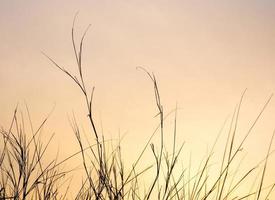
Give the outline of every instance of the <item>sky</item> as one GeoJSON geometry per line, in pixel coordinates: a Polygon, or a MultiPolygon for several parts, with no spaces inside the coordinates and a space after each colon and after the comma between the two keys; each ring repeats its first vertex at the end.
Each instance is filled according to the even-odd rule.
{"type": "MultiPolygon", "coordinates": [[[[94,111],[97,124],[107,137],[118,138],[118,134],[125,134],[124,147],[127,155],[137,154],[154,129],[158,122],[154,117],[157,111],[154,99],[152,84],[146,75],[135,67],[141,66],[154,73],[158,81],[162,103],[166,113],[178,106],[178,142],[186,142],[186,152],[192,151],[195,157],[201,155],[213,141],[226,118],[232,116],[235,106],[239,100],[243,91],[247,88],[242,107],[238,132],[238,140],[244,136],[270,95],[275,92],[275,0],[212,0],[176,1],[154,0],[126,1],[120,0],[114,1],[78,0],[43,1],[31,0],[24,1],[14,0],[0,0],[0,90],[1,94],[0,103],[0,125],[7,128],[17,102],[23,111],[26,103],[30,109],[34,123],[37,127],[44,117],[54,108],[46,128],[45,132],[56,133],[51,154],[53,156],[58,148],[61,155],[66,156],[77,150],[77,144],[68,120],[74,112],[85,129],[88,133],[85,105],[80,93],[73,83],[52,65],[40,52],[44,52],[72,72],[76,73],[76,64],[73,55],[70,32],[74,15],[79,10],[75,28],[78,40],[87,26],[92,25],[85,39],[83,63],[85,80],[90,87],[95,86],[94,111]]],[[[247,163],[252,164],[264,158],[275,124],[275,100],[272,100],[246,143],[247,163]]],[[[167,121],[167,141],[171,140],[170,129],[173,120],[171,116],[167,121]]],[[[275,168],[275,157],[270,156],[269,168],[275,168]]],[[[270,169],[268,178],[275,177],[275,171],[270,169]]]]}

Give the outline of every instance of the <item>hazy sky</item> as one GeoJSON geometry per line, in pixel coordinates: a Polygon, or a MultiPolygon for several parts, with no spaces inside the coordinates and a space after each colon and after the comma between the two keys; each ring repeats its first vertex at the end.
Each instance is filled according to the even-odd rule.
{"type": "MultiPolygon", "coordinates": [[[[85,128],[85,112],[79,92],[69,79],[51,65],[40,52],[45,52],[63,66],[73,72],[76,68],[71,44],[70,31],[74,14],[79,11],[75,33],[81,34],[89,23],[93,25],[85,40],[84,64],[85,80],[92,86],[96,87],[94,103],[97,122],[103,129],[107,136],[117,138],[119,132],[126,133],[125,146],[128,152],[135,152],[150,135],[157,123],[157,119],[153,118],[157,111],[154,101],[152,86],[145,74],[135,69],[138,65],[156,73],[163,103],[167,112],[174,108],[177,103],[180,108],[179,117],[179,140],[187,142],[187,149],[204,151],[208,145],[212,142],[226,117],[232,115],[235,106],[245,88],[248,88],[241,113],[239,133],[241,138],[261,109],[265,101],[275,90],[275,0],[221,0],[167,1],[162,0],[154,1],[129,1],[59,0],[37,1],[1,0],[0,5],[0,107],[0,124],[6,127],[10,121],[14,107],[19,102],[23,110],[25,101],[29,106],[36,126],[56,104],[46,131],[56,133],[56,144],[62,144],[63,154],[68,155],[76,149],[77,145],[67,119],[74,111],[85,128]]],[[[275,98],[270,104],[261,120],[254,130],[246,146],[248,163],[264,158],[268,142],[275,127],[275,98]]],[[[275,167],[275,156],[270,158],[270,168],[275,167]]],[[[275,177],[275,171],[270,170],[271,177],[275,177]]]]}

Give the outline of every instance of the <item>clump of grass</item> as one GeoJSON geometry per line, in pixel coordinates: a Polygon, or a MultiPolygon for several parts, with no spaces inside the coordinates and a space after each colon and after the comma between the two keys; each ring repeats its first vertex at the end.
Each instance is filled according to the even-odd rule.
{"type": "Polygon", "coordinates": [[[222,133],[218,135],[210,151],[201,162],[195,174],[191,176],[191,161],[189,164],[183,163],[181,158],[184,144],[178,144],[177,137],[177,108],[171,112],[165,112],[156,78],[154,74],[141,67],[137,67],[146,73],[152,83],[157,111],[158,125],[144,146],[139,155],[129,168],[125,167],[120,139],[117,144],[110,143],[98,129],[94,119],[93,106],[94,87],[88,88],[84,79],[82,61],[83,47],[86,34],[90,26],[88,26],[81,38],[80,43],[76,44],[74,25],[76,19],[75,15],[71,32],[73,49],[78,70],[78,74],[72,74],[67,69],[60,66],[55,60],[44,54],[54,65],[73,81],[80,91],[87,109],[87,120],[90,125],[90,137],[95,140],[95,144],[90,144],[83,136],[76,118],[72,116],[70,123],[79,147],[79,151],[60,162],[55,158],[47,164],[42,161],[49,143],[43,146],[39,138],[39,134],[47,119],[41,125],[37,131],[32,131],[32,137],[28,140],[24,129],[18,122],[16,111],[11,124],[11,128],[7,131],[2,130],[3,146],[1,150],[0,169],[1,176],[0,187],[0,199],[57,199],[66,198],[66,193],[60,194],[59,183],[68,172],[59,171],[59,166],[71,158],[79,154],[81,155],[84,179],[73,199],[94,199],[99,200],[108,199],[113,200],[134,199],[159,199],[166,200],[170,199],[197,200],[215,200],[268,199],[273,191],[275,184],[265,186],[264,182],[269,157],[273,151],[271,149],[274,133],[271,139],[265,159],[246,171],[242,175],[238,175],[241,163],[235,167],[239,155],[244,147],[245,142],[271,100],[272,96],[268,99],[246,133],[239,143],[236,140],[238,121],[245,92],[243,94],[234,111],[227,134],[227,138],[225,142],[218,173],[212,174],[210,170],[213,166],[211,162],[215,153],[215,147],[222,133]],[[169,151],[165,143],[165,119],[174,114],[173,149],[169,151]],[[247,185],[247,181],[261,165],[262,169],[252,185],[258,185],[246,193],[239,193],[238,189],[243,185],[247,185]],[[152,163],[145,163],[143,158],[146,151],[152,151],[152,163]],[[142,187],[145,172],[153,177],[146,186],[142,187]],[[153,136],[161,138],[158,144],[151,141],[153,136]],[[85,146],[86,142],[90,145],[85,146]]]}
{"type": "Polygon", "coordinates": [[[27,108],[28,117],[31,129],[31,133],[27,133],[26,123],[22,113],[19,118],[18,110],[16,107],[9,130],[0,129],[0,132],[2,140],[1,142],[0,159],[0,199],[65,199],[66,193],[60,194],[60,183],[63,182],[66,171],[61,171],[57,162],[57,158],[53,158],[51,161],[47,162],[44,158],[47,152],[48,146],[53,137],[53,134],[47,143],[42,145],[41,138],[42,130],[48,118],[45,119],[36,130],[33,127],[28,110],[27,108]]]}

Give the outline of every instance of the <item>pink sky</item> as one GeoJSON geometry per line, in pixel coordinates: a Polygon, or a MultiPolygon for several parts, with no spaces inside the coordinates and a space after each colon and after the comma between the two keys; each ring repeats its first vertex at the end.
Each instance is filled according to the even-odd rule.
{"type": "MultiPolygon", "coordinates": [[[[54,144],[62,144],[61,155],[68,155],[78,148],[68,121],[73,111],[83,122],[83,128],[87,128],[82,100],[76,87],[47,61],[40,52],[44,51],[62,65],[74,72],[75,63],[71,46],[70,33],[73,16],[79,10],[76,28],[79,35],[89,23],[93,25],[85,41],[84,64],[85,78],[90,85],[96,87],[94,103],[98,125],[102,124],[105,133],[108,137],[117,138],[119,130],[123,133],[127,132],[124,147],[129,155],[137,153],[158,122],[153,117],[157,111],[154,103],[152,87],[144,73],[136,70],[136,66],[142,66],[155,73],[158,80],[163,103],[167,112],[177,105],[182,108],[179,112],[179,141],[186,141],[186,152],[192,151],[196,155],[201,155],[212,142],[226,117],[231,116],[243,90],[248,87],[241,113],[238,140],[242,137],[260,111],[266,100],[275,90],[275,2],[270,0],[236,1],[215,0],[205,1],[121,1],[74,1],[70,0],[50,1],[29,1],[1,0],[0,5],[0,89],[1,93],[0,104],[1,108],[0,122],[4,127],[8,126],[14,108],[18,102],[24,109],[24,101],[28,104],[33,116],[34,122],[37,126],[42,119],[56,105],[46,130],[57,134],[54,144]]],[[[255,128],[245,147],[247,152],[247,163],[254,164],[264,158],[269,140],[275,127],[275,99],[274,99],[255,128]]],[[[269,178],[275,177],[275,157],[271,156],[269,167],[269,178]]],[[[168,125],[172,123],[172,118],[167,121],[168,125]]]]}

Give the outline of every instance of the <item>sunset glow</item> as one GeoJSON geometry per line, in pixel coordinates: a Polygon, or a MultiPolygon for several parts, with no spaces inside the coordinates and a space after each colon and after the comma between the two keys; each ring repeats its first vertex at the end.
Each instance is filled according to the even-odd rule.
{"type": "MultiPolygon", "coordinates": [[[[220,138],[216,145],[211,163],[214,174],[220,166],[221,159],[234,110],[241,98],[242,93],[246,90],[242,103],[237,126],[235,150],[245,136],[266,103],[275,90],[275,1],[267,0],[245,0],[241,1],[211,0],[180,1],[176,0],[131,1],[84,0],[36,1],[1,0],[0,5],[0,83],[1,97],[0,128],[9,129],[16,105],[26,120],[26,130],[31,130],[27,115],[26,104],[29,109],[34,128],[37,129],[43,120],[50,114],[49,118],[43,130],[43,140],[47,141],[53,132],[55,134],[48,150],[47,159],[53,159],[57,153],[59,161],[79,151],[79,146],[72,129],[72,120],[74,115],[83,135],[93,145],[95,141],[87,115],[87,107],[78,87],[43,55],[43,52],[74,75],[78,73],[71,38],[71,29],[74,16],[78,12],[75,25],[75,36],[78,44],[87,26],[92,24],[84,39],[83,54],[83,75],[89,92],[95,87],[93,101],[93,113],[97,128],[106,140],[113,140],[114,144],[121,138],[123,158],[126,166],[131,167],[159,123],[158,108],[155,102],[153,83],[144,72],[136,67],[142,67],[155,75],[165,116],[171,112],[165,120],[164,136],[167,149],[172,151],[175,111],[177,106],[177,147],[184,143],[181,161],[184,167],[188,167],[191,155],[193,174],[197,171],[201,162],[211,150],[212,145],[224,124],[220,138]]],[[[238,159],[245,157],[240,169],[240,177],[249,169],[261,162],[253,176],[261,173],[268,148],[275,126],[275,99],[272,98],[251,132],[243,147],[238,159]]],[[[74,192],[78,190],[82,179],[81,155],[68,161],[62,168],[75,169],[67,176],[72,178],[71,189],[67,199],[74,198],[74,192]]],[[[268,160],[267,169],[264,181],[264,188],[275,182],[275,158],[272,153],[268,160]]],[[[139,167],[146,167],[154,163],[154,157],[149,146],[139,167]]],[[[249,179],[241,186],[240,191],[249,191],[253,178],[249,179]]],[[[141,186],[151,179],[152,173],[143,175],[141,186]]],[[[158,132],[151,141],[158,147],[160,138],[158,132]]],[[[181,170],[179,166],[175,173],[180,174],[181,170]]],[[[271,151],[275,149],[275,141],[271,147],[271,151]]]]}

